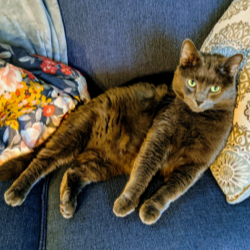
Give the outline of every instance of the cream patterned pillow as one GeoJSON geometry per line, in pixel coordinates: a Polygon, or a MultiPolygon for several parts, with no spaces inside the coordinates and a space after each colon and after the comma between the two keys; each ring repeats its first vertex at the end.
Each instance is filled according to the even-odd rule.
{"type": "Polygon", "coordinates": [[[238,93],[236,106],[234,116],[233,129],[229,137],[225,148],[220,154],[210,169],[211,169],[213,175],[226,196],[227,201],[232,204],[238,203],[247,198],[250,194],[250,0],[234,0],[230,6],[208,36],[202,46],[201,51],[204,52],[218,53],[227,56],[231,56],[237,53],[241,53],[244,55],[244,59],[241,65],[241,70],[238,77],[238,93]]]}

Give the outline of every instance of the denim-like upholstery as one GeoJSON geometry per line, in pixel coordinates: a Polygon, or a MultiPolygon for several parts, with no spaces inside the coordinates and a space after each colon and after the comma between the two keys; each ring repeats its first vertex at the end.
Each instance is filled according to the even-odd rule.
{"type": "MultiPolygon", "coordinates": [[[[250,217],[250,199],[234,206],[227,204],[223,194],[208,170],[200,181],[166,211],[157,224],[150,226],[143,225],[138,216],[138,209],[132,214],[125,218],[116,218],[112,211],[113,203],[122,191],[127,181],[127,177],[118,177],[105,182],[90,185],[79,195],[77,211],[72,219],[66,220],[61,216],[59,208],[59,190],[61,180],[65,167],[49,176],[50,182],[48,187],[47,180],[39,182],[32,190],[24,204],[17,208],[12,208],[6,205],[3,199],[3,194],[12,182],[0,182],[0,191],[2,195],[0,199],[0,250],[25,249],[71,250],[86,249],[165,249],[184,250],[203,249],[249,249],[250,241],[249,233],[250,227],[248,221],[250,217]],[[48,206],[47,203],[47,187],[48,189],[48,206]]],[[[87,0],[59,0],[62,16],[64,22],[68,47],[68,57],[69,65],[79,69],[87,78],[91,96],[95,96],[111,86],[121,85],[128,82],[134,82],[136,78],[158,83],[171,81],[173,72],[178,63],[180,48],[183,40],[187,37],[191,38],[199,49],[210,31],[229,5],[232,0],[128,0],[124,1],[116,0],[103,1],[87,0]]],[[[156,177],[155,180],[143,196],[142,200],[148,198],[157,188],[161,183],[156,177]]]]}
{"type": "Polygon", "coordinates": [[[40,240],[44,241],[44,235],[40,229],[47,225],[43,223],[46,218],[44,218],[43,213],[44,207],[42,203],[43,199],[42,195],[44,180],[38,183],[30,192],[27,199],[22,206],[14,208],[9,206],[5,203],[3,194],[11,185],[13,181],[5,181],[0,183],[0,246],[0,250],[29,250],[38,249],[39,245],[44,245],[40,240]]]}
{"type": "MultiPolygon", "coordinates": [[[[204,40],[231,2],[226,0],[187,0],[183,1],[157,0],[140,1],[136,0],[119,1],[115,0],[103,1],[83,0],[59,0],[62,15],[65,26],[68,49],[69,64],[75,67],[88,76],[89,89],[92,96],[96,95],[100,90],[96,87],[106,89],[112,86],[124,84],[132,79],[144,76],[143,80],[162,82],[171,80],[172,74],[178,63],[181,44],[186,37],[191,38],[199,49],[204,40]]],[[[127,177],[118,177],[109,181],[90,185],[79,195],[77,211],[72,219],[66,220],[61,216],[59,208],[59,191],[60,183],[64,169],[62,169],[52,176],[49,188],[47,231],[47,250],[62,249],[68,250],[79,249],[169,249],[185,250],[204,249],[249,249],[250,241],[248,234],[250,227],[248,220],[250,216],[250,199],[236,206],[229,205],[208,169],[203,178],[183,196],[168,209],[154,226],[147,226],[141,223],[138,214],[138,209],[132,214],[124,218],[116,218],[112,211],[113,203],[122,191],[127,181],[127,177]]],[[[154,181],[142,199],[148,198],[157,188],[160,183],[156,177],[154,181]]]]}
{"type": "MultiPolygon", "coordinates": [[[[116,86],[128,81],[136,77],[148,75],[164,71],[174,71],[178,63],[181,45],[184,39],[188,37],[193,40],[199,49],[203,42],[215,24],[230,4],[232,0],[146,0],[128,0],[124,1],[118,0],[99,1],[91,0],[59,0],[62,17],[64,22],[68,49],[68,61],[70,65],[78,69],[89,76],[100,88],[105,89],[111,86],[116,86]]],[[[94,96],[97,90],[89,83],[89,88],[94,96]]]]}
{"type": "MultiPolygon", "coordinates": [[[[249,249],[250,241],[249,234],[250,226],[248,222],[250,215],[249,207],[250,203],[249,199],[238,205],[232,206],[227,203],[220,189],[217,185],[210,171],[207,171],[201,179],[183,196],[169,207],[155,225],[151,226],[144,225],[140,220],[138,214],[138,209],[133,213],[124,218],[117,218],[112,211],[113,203],[122,191],[127,181],[127,177],[117,177],[105,182],[92,184],[86,187],[80,195],[78,201],[78,208],[73,218],[69,220],[64,219],[60,213],[59,208],[59,184],[65,169],[61,169],[58,173],[54,174],[51,180],[49,188],[49,196],[47,238],[47,250],[53,250],[57,249],[64,250],[71,250],[82,249],[90,250],[94,249],[98,250],[102,249],[109,250],[149,250],[153,249],[158,250],[219,250],[223,249],[232,250],[238,250],[249,249]]],[[[156,178],[143,195],[142,201],[149,197],[159,186],[161,182],[156,178]]]]}

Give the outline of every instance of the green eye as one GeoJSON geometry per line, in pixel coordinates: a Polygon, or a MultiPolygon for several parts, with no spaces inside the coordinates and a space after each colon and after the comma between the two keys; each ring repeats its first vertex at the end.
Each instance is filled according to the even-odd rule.
{"type": "Polygon", "coordinates": [[[219,91],[220,89],[220,87],[218,86],[212,86],[211,88],[211,92],[215,93],[219,91]]]}
{"type": "Polygon", "coordinates": [[[196,86],[196,82],[191,79],[188,80],[188,85],[193,88],[196,86]]]}

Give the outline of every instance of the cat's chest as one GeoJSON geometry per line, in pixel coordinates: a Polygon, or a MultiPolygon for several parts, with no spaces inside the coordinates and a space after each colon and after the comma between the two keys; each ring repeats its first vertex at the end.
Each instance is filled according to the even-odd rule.
{"type": "Polygon", "coordinates": [[[180,131],[179,129],[179,133],[172,137],[172,139],[166,151],[162,160],[162,168],[161,173],[165,176],[169,175],[172,172],[176,169],[184,165],[189,165],[193,164],[198,161],[197,160],[199,157],[200,159],[202,154],[200,154],[201,150],[203,150],[203,143],[201,138],[200,140],[200,136],[197,132],[185,130],[180,131]]]}
{"type": "Polygon", "coordinates": [[[210,126],[210,122],[205,119],[205,118],[185,113],[186,112],[180,112],[176,117],[174,122],[172,123],[173,129],[172,127],[172,132],[173,132],[171,140],[171,144],[177,149],[185,145],[189,145],[195,143],[196,139],[200,137],[201,137],[202,134],[206,133],[206,126],[210,126]]]}
{"type": "Polygon", "coordinates": [[[222,116],[220,120],[212,116],[196,115],[188,115],[181,114],[176,121],[176,124],[178,124],[173,131],[172,137],[170,139],[169,145],[164,155],[162,163],[164,176],[170,173],[175,169],[180,167],[184,165],[199,164],[207,164],[211,161],[212,157],[218,153],[223,147],[224,138],[226,138],[230,130],[230,125],[223,120],[222,116]]]}

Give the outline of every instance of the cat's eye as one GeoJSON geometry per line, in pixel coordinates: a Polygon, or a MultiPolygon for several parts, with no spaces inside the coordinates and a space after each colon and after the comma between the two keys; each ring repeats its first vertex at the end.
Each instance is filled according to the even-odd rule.
{"type": "Polygon", "coordinates": [[[220,89],[220,87],[218,86],[212,86],[211,88],[211,92],[215,93],[219,91],[220,89]]]}
{"type": "Polygon", "coordinates": [[[193,88],[196,86],[196,82],[194,80],[190,79],[188,81],[188,85],[193,88]]]}

